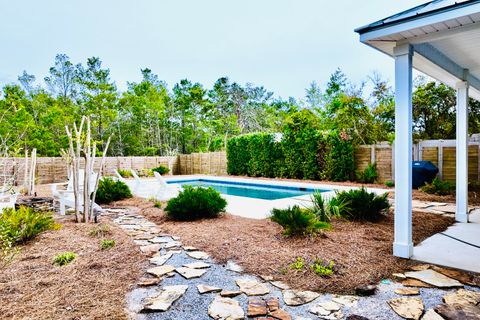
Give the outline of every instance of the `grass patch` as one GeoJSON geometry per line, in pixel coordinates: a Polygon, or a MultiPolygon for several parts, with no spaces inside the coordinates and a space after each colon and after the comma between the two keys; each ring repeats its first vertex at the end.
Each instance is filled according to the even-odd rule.
{"type": "Polygon", "coordinates": [[[98,225],[93,227],[89,232],[89,236],[96,237],[104,237],[111,234],[110,226],[107,224],[100,224],[98,225]]]}
{"type": "Polygon", "coordinates": [[[115,246],[116,243],[115,240],[111,239],[104,239],[100,241],[100,246],[102,250],[106,250],[111,248],[115,246]]]}
{"type": "Polygon", "coordinates": [[[59,266],[63,266],[68,264],[75,260],[77,256],[77,254],[73,252],[65,252],[55,256],[53,260],[53,264],[59,266]]]}

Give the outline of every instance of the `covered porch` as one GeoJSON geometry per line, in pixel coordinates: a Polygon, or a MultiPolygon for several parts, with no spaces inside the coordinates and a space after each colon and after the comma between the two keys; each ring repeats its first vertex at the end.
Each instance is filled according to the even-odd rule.
{"type": "Polygon", "coordinates": [[[480,272],[480,213],[470,213],[468,206],[468,109],[469,98],[480,99],[480,1],[464,1],[436,0],[400,13],[357,29],[360,36],[360,41],[394,58],[395,62],[395,237],[393,245],[393,254],[399,257],[408,258],[472,271],[480,272]],[[456,207],[455,218],[457,223],[444,232],[431,237],[414,248],[412,239],[412,72],[413,68],[457,90],[456,117],[456,207]]]}

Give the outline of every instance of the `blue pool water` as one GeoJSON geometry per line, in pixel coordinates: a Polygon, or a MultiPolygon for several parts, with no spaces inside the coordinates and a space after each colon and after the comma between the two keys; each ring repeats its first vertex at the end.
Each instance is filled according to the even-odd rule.
{"type": "MultiPolygon", "coordinates": [[[[314,189],[285,186],[263,185],[251,183],[233,182],[198,179],[196,180],[184,180],[170,181],[167,183],[172,183],[184,185],[208,187],[212,187],[220,193],[222,194],[236,196],[269,200],[273,200],[306,195],[311,194],[316,190],[314,189]]],[[[319,190],[323,192],[328,190],[319,190]]]]}

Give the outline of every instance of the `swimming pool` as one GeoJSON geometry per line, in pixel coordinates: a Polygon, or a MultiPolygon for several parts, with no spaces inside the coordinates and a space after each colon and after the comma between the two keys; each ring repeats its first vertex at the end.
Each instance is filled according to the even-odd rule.
{"type": "MultiPolygon", "coordinates": [[[[245,182],[229,181],[224,180],[220,181],[204,179],[196,179],[194,180],[176,180],[168,181],[168,183],[173,183],[183,185],[211,187],[218,191],[219,193],[227,195],[268,200],[275,200],[302,196],[311,194],[318,189],[296,187],[249,183],[245,182]]],[[[318,190],[322,192],[331,191],[329,190],[318,190]]]]}

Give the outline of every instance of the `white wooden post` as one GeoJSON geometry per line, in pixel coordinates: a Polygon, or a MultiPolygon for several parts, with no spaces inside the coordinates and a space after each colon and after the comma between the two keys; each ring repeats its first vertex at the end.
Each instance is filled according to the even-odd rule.
{"type": "Polygon", "coordinates": [[[459,82],[456,87],[457,89],[457,99],[456,122],[456,210],[455,219],[459,222],[468,222],[468,83],[464,82],[459,82]]]}
{"type": "Polygon", "coordinates": [[[440,179],[443,179],[443,153],[444,141],[442,140],[438,140],[437,148],[438,154],[438,167],[439,171],[438,175],[440,179]]]}
{"type": "Polygon", "coordinates": [[[395,59],[395,210],[393,254],[398,257],[409,258],[413,255],[412,229],[412,121],[412,58],[413,54],[412,47],[408,44],[395,47],[394,51],[395,59]]]}

